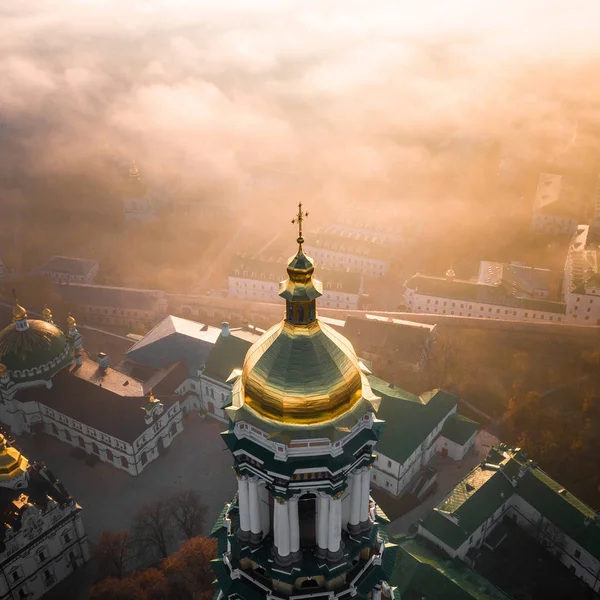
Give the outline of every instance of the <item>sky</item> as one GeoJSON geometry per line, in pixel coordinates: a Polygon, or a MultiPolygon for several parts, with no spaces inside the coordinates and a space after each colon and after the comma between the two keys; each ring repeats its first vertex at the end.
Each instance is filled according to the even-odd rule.
{"type": "Polygon", "coordinates": [[[72,168],[91,152],[115,152],[136,158],[146,174],[179,172],[187,182],[238,181],[255,172],[284,173],[296,182],[338,196],[374,190],[385,195],[414,194],[431,174],[432,149],[456,131],[470,139],[500,139],[505,153],[521,158],[566,138],[579,117],[594,119],[598,109],[600,42],[597,33],[600,11],[598,0],[508,0],[497,2],[468,0],[407,2],[397,0],[201,1],[32,0],[27,2],[0,1],[0,111],[5,151],[15,144],[26,153],[28,169],[45,174],[72,168]]]}

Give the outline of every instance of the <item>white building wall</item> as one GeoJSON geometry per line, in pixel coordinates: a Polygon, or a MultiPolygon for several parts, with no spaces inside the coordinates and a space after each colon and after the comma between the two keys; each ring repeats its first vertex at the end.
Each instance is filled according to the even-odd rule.
{"type": "Polygon", "coordinates": [[[305,250],[316,262],[328,268],[335,269],[347,269],[367,275],[372,276],[383,276],[387,274],[389,270],[389,261],[381,259],[370,258],[363,255],[356,254],[331,250],[320,246],[305,245],[305,250]]]}
{"type": "Polygon", "coordinates": [[[4,575],[0,580],[0,597],[37,599],[87,561],[90,557],[86,536],[77,504],[62,506],[50,501],[47,510],[40,511],[35,507],[28,508],[22,517],[26,519],[28,515],[42,519],[42,530],[32,542],[24,528],[12,534],[8,533],[5,540],[6,548],[0,555],[0,566],[4,575]]]}
{"type": "Polygon", "coordinates": [[[497,305],[463,301],[419,294],[407,287],[405,295],[405,304],[411,311],[417,313],[454,315],[475,318],[528,321],[541,322],[564,322],[568,320],[565,314],[553,313],[553,312],[519,308],[497,305]]]}
{"type": "MultiPolygon", "coordinates": [[[[241,276],[229,276],[229,281],[228,292],[230,297],[248,299],[258,301],[284,304],[284,300],[279,297],[279,283],[271,280],[258,279],[254,279],[241,276]]],[[[319,301],[320,306],[328,308],[337,308],[354,310],[358,308],[359,304],[360,294],[348,293],[341,289],[324,289],[323,295],[319,301]]]]}
{"type": "Polygon", "coordinates": [[[456,461],[463,459],[465,455],[475,443],[477,432],[475,432],[463,446],[442,436],[437,439],[436,446],[436,451],[441,452],[446,448],[449,457],[456,461]]]}
{"type": "Polygon", "coordinates": [[[231,385],[205,376],[201,376],[201,403],[202,409],[206,411],[209,415],[223,422],[229,422],[224,409],[225,405],[231,392],[231,385]]]}

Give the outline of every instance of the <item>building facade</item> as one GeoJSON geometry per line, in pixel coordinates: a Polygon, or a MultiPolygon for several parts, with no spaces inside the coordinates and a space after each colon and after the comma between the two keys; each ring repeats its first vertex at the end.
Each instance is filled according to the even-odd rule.
{"type": "Polygon", "coordinates": [[[226,410],[231,426],[222,436],[234,458],[234,470],[238,479],[238,492],[232,503],[227,505],[212,531],[219,543],[219,558],[213,561],[219,598],[330,598],[353,597],[391,600],[394,594],[388,583],[395,551],[382,530],[387,521],[370,496],[370,470],[374,459],[373,450],[383,424],[374,416],[378,402],[349,342],[316,318],[316,300],[321,294],[321,283],[312,279],[313,263],[303,252],[301,234],[298,253],[288,264],[288,280],[282,283],[281,294],[286,302],[285,319],[263,334],[248,350],[241,369],[234,373],[231,401],[226,410]]]}
{"type": "Polygon", "coordinates": [[[337,229],[326,228],[316,233],[314,241],[306,245],[306,249],[314,258],[316,262],[328,269],[358,272],[368,276],[378,277],[387,275],[395,253],[394,246],[380,239],[357,232],[341,231],[337,229]]]}
{"type": "MultiPolygon", "coordinates": [[[[0,419],[15,435],[46,432],[115,467],[137,475],[166,448],[183,428],[180,398],[170,395],[162,402],[154,397],[151,388],[145,388],[141,382],[112,368],[106,355],[99,353],[97,361],[91,360],[84,351],[83,338],[77,329],[75,319],[69,315],[65,332],[57,327],[48,308],[44,309],[44,320],[29,319],[25,310],[18,303],[13,310],[13,323],[0,332],[0,419]]],[[[155,377],[152,385],[156,390],[171,389],[173,382],[186,377],[177,363],[155,377]]]]}
{"type": "Polygon", "coordinates": [[[59,256],[54,256],[36,270],[37,273],[49,277],[56,283],[92,283],[99,270],[99,265],[96,260],[59,256]]]}
{"type": "Polygon", "coordinates": [[[576,190],[567,184],[563,176],[551,173],[541,173],[539,179],[533,206],[531,226],[531,232],[545,234],[562,234],[571,235],[576,229],[581,217],[576,190]]]}
{"type": "Polygon", "coordinates": [[[9,444],[4,435],[0,435],[0,482],[2,510],[4,522],[0,532],[0,567],[4,576],[0,579],[0,598],[35,600],[42,597],[45,593],[80,567],[90,558],[88,543],[81,516],[82,510],[59,481],[46,466],[30,461],[18,450],[9,444]]]}
{"type": "Polygon", "coordinates": [[[544,282],[546,278],[546,270],[532,268],[514,264],[492,263],[482,261],[478,278],[474,281],[457,279],[453,270],[449,269],[444,278],[417,274],[406,281],[404,299],[407,309],[412,312],[421,313],[453,315],[474,318],[529,321],[540,321],[560,323],[568,320],[566,303],[556,299],[550,299],[551,291],[544,282]]]}
{"type": "Polygon", "coordinates": [[[382,399],[378,414],[387,424],[377,449],[377,457],[374,463],[372,482],[392,495],[412,494],[420,499],[435,482],[437,473],[428,466],[434,455],[439,454],[459,462],[474,445],[478,429],[478,423],[457,414],[458,397],[440,390],[436,390],[417,396],[370,375],[369,380],[372,390],[382,399]]]}
{"type": "Polygon", "coordinates": [[[129,327],[138,325],[149,328],[168,314],[168,303],[167,294],[161,290],[155,290],[84,284],[62,284],[57,286],[58,291],[65,303],[90,323],[118,325],[129,327]]]}
{"type": "MultiPolygon", "coordinates": [[[[229,274],[229,279],[228,293],[230,297],[276,303],[282,303],[279,293],[279,282],[285,263],[255,259],[247,259],[240,257],[234,264],[229,274]]],[[[324,287],[321,305],[327,308],[358,309],[362,292],[362,274],[359,272],[322,269],[322,275],[324,287]]]]}

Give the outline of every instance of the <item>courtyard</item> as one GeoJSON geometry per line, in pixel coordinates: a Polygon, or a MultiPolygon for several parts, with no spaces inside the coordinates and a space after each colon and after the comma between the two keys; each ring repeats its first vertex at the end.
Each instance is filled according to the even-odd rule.
{"type": "Polygon", "coordinates": [[[83,509],[83,519],[91,544],[96,543],[102,530],[123,531],[131,527],[134,517],[142,506],[164,498],[181,489],[193,489],[201,495],[201,501],[207,508],[206,535],[225,504],[231,500],[236,490],[236,479],[231,469],[232,458],[219,434],[228,427],[224,424],[213,420],[191,416],[185,421],[184,431],[175,438],[165,453],[154,461],[138,476],[134,477],[103,462],[88,467],[84,460],[72,457],[72,446],[44,434],[19,436],[16,441],[21,450],[32,460],[43,461],[64,484],[69,492],[83,509]]]}

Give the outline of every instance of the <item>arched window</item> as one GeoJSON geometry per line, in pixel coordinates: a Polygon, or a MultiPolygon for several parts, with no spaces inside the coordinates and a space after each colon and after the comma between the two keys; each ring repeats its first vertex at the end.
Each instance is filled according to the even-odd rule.
{"type": "Polygon", "coordinates": [[[111,450],[109,449],[107,449],[106,452],[106,457],[107,461],[111,461],[112,462],[114,458],[114,456],[111,450]]]}
{"type": "Polygon", "coordinates": [[[54,435],[58,435],[58,429],[54,423],[51,423],[50,425],[51,433],[54,435]]]}
{"type": "Polygon", "coordinates": [[[120,461],[121,459],[121,464],[123,468],[127,469],[129,468],[129,464],[127,459],[123,456],[121,456],[120,461]]]}
{"type": "Polygon", "coordinates": [[[148,462],[147,453],[144,451],[141,456],[141,464],[144,465],[148,462]]]}
{"type": "Polygon", "coordinates": [[[72,440],[72,437],[69,431],[65,429],[64,433],[65,439],[69,442],[73,441],[72,440]]]}
{"type": "Polygon", "coordinates": [[[84,439],[80,436],[78,436],[78,442],[80,446],[80,447],[85,448],[85,443],[84,439]]]}
{"type": "Polygon", "coordinates": [[[93,453],[99,455],[99,448],[95,442],[93,442],[92,445],[92,449],[93,453]]]}

